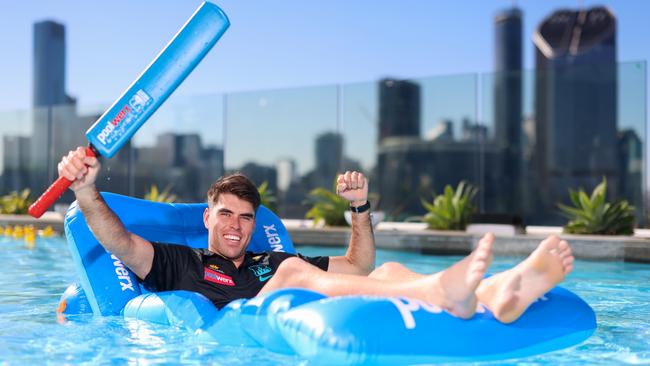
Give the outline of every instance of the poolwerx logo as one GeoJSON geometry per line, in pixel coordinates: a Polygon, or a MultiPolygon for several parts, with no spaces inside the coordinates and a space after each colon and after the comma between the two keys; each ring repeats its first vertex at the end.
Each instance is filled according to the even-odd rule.
{"type": "Polygon", "coordinates": [[[111,255],[111,259],[114,259],[113,264],[115,268],[115,273],[117,274],[117,278],[120,280],[121,290],[124,291],[129,290],[135,292],[129,273],[128,269],[124,266],[120,259],[118,259],[115,255],[111,255]]]}
{"type": "Polygon", "coordinates": [[[131,112],[131,109],[127,103],[122,109],[111,121],[110,120],[98,135],[97,134],[97,138],[102,144],[106,144],[106,140],[109,136],[111,132],[113,132],[118,125],[123,121],[129,112],[131,112]]]}
{"type": "Polygon", "coordinates": [[[282,241],[278,234],[274,224],[270,225],[263,225],[263,226],[267,240],[271,247],[273,251],[279,252],[283,251],[283,247],[281,243],[282,241]]]}

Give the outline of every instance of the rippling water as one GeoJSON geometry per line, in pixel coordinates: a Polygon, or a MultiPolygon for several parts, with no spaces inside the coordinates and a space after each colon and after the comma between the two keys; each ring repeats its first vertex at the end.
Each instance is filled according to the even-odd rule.
{"type": "MultiPolygon", "coordinates": [[[[60,295],[70,283],[77,282],[77,276],[64,239],[38,239],[35,248],[30,249],[21,241],[2,238],[0,242],[0,261],[3,265],[0,271],[0,365],[51,364],[120,364],[139,365],[162,364],[265,365],[310,365],[299,357],[279,355],[257,348],[227,347],[196,341],[192,335],[178,329],[125,320],[118,317],[95,318],[87,316],[61,323],[57,322],[55,310],[60,295]]],[[[578,261],[572,274],[563,285],[583,297],[597,312],[598,328],[595,334],[581,345],[565,350],[524,359],[482,364],[552,364],[573,365],[650,364],[650,265],[578,261]]],[[[393,251],[378,251],[378,262],[401,261],[417,272],[425,273],[443,269],[459,257],[437,257],[393,251]]],[[[306,247],[300,251],[309,255],[337,255],[343,253],[342,249],[306,247]]],[[[508,268],[517,262],[518,258],[497,258],[492,267],[494,272],[508,268]]]]}

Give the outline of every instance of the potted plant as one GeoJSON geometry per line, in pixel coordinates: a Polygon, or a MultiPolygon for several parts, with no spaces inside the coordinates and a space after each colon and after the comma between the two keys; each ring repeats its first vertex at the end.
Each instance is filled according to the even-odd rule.
{"type": "Polygon", "coordinates": [[[607,182],[604,177],[602,181],[593,191],[589,197],[582,188],[577,191],[569,189],[569,194],[573,207],[561,204],[558,205],[562,212],[570,221],[563,227],[564,233],[577,234],[624,235],[632,235],[634,232],[635,222],[634,207],[630,205],[626,200],[618,200],[612,203],[606,201],[607,182]]]}
{"type": "Polygon", "coordinates": [[[176,201],[176,195],[170,193],[170,187],[168,186],[161,192],[155,184],[150,187],[149,191],[144,194],[144,199],[155,202],[161,202],[172,203],[176,201]]]}
{"type": "Polygon", "coordinates": [[[30,189],[26,188],[19,192],[17,191],[13,191],[6,195],[0,197],[0,213],[5,214],[27,214],[28,208],[33,202],[30,198],[30,189]]]}
{"type": "Polygon", "coordinates": [[[269,209],[277,214],[276,207],[276,198],[273,193],[273,192],[269,187],[268,181],[264,181],[263,183],[258,186],[258,191],[260,195],[261,200],[261,204],[269,209]]]}
{"type": "Polygon", "coordinates": [[[343,214],[349,210],[349,202],[336,194],[336,193],[321,187],[317,187],[309,192],[307,201],[312,203],[312,207],[306,214],[306,218],[314,220],[314,225],[317,226],[321,225],[332,226],[346,226],[347,224],[343,214]]]}
{"type": "Polygon", "coordinates": [[[472,201],[479,190],[462,180],[454,191],[451,185],[446,185],[442,194],[435,197],[431,203],[423,199],[421,201],[428,213],[423,217],[423,221],[428,224],[428,229],[441,230],[465,230],[471,216],[477,208],[472,201]]]}

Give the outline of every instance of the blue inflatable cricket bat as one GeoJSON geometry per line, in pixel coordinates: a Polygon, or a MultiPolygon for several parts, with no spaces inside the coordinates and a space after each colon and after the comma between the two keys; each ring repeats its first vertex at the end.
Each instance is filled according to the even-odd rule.
{"type": "MultiPolygon", "coordinates": [[[[216,43],[229,26],[229,20],[220,8],[210,2],[204,2],[157,57],[97,121],[85,132],[90,145],[86,149],[87,156],[102,156],[110,158],[122,147],[181,83],[216,43]]],[[[62,194],[73,182],[63,177],[59,177],[28,210],[29,214],[38,219],[62,194]]]]}

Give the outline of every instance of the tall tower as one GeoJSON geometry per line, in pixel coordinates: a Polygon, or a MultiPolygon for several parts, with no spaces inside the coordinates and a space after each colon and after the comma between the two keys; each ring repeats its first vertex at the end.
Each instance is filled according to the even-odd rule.
{"type": "Polygon", "coordinates": [[[411,81],[390,79],[379,80],[379,124],[376,186],[381,198],[382,209],[390,211],[399,211],[405,197],[404,186],[418,187],[422,172],[416,169],[421,160],[421,155],[413,154],[411,146],[420,143],[421,127],[421,85],[411,81]],[[401,151],[406,151],[405,155],[401,151]]]}
{"type": "Polygon", "coordinates": [[[319,187],[332,188],[336,178],[342,167],[343,161],[343,137],[340,133],[330,132],[326,132],[316,136],[315,147],[315,158],[316,162],[314,172],[314,180],[312,183],[314,187],[319,187]]]}
{"type": "MultiPolygon", "coordinates": [[[[33,46],[33,105],[34,109],[33,122],[33,128],[30,152],[30,186],[33,191],[42,191],[54,176],[54,168],[51,161],[54,154],[53,136],[55,129],[53,125],[53,119],[61,120],[64,115],[69,114],[61,106],[68,103],[69,99],[65,92],[65,29],[63,25],[49,20],[34,23],[33,46]]],[[[63,131],[61,127],[56,131],[63,131]]]]}
{"type": "Polygon", "coordinates": [[[420,137],[420,86],[415,83],[407,81],[388,79],[384,79],[379,82],[379,145],[383,142],[385,138],[392,137],[420,137]]]}
{"type": "Polygon", "coordinates": [[[499,211],[512,213],[521,212],[522,166],[522,150],[521,146],[522,132],[522,12],[517,8],[512,8],[495,15],[495,64],[494,87],[494,117],[495,141],[497,148],[503,151],[503,169],[500,182],[501,192],[499,202],[502,207],[491,208],[499,211]]]}
{"type": "Polygon", "coordinates": [[[539,25],[533,36],[536,49],[536,142],[535,153],[536,181],[540,197],[541,211],[556,211],[556,202],[567,202],[569,188],[583,187],[591,190],[604,177],[608,178],[608,185],[614,192],[618,192],[617,181],[618,176],[617,157],[617,76],[616,53],[616,18],[606,7],[595,7],[590,9],[555,11],[539,25]]]}
{"type": "Polygon", "coordinates": [[[33,105],[35,108],[66,104],[70,101],[65,92],[65,26],[50,20],[34,23],[33,54],[33,105]]]}

